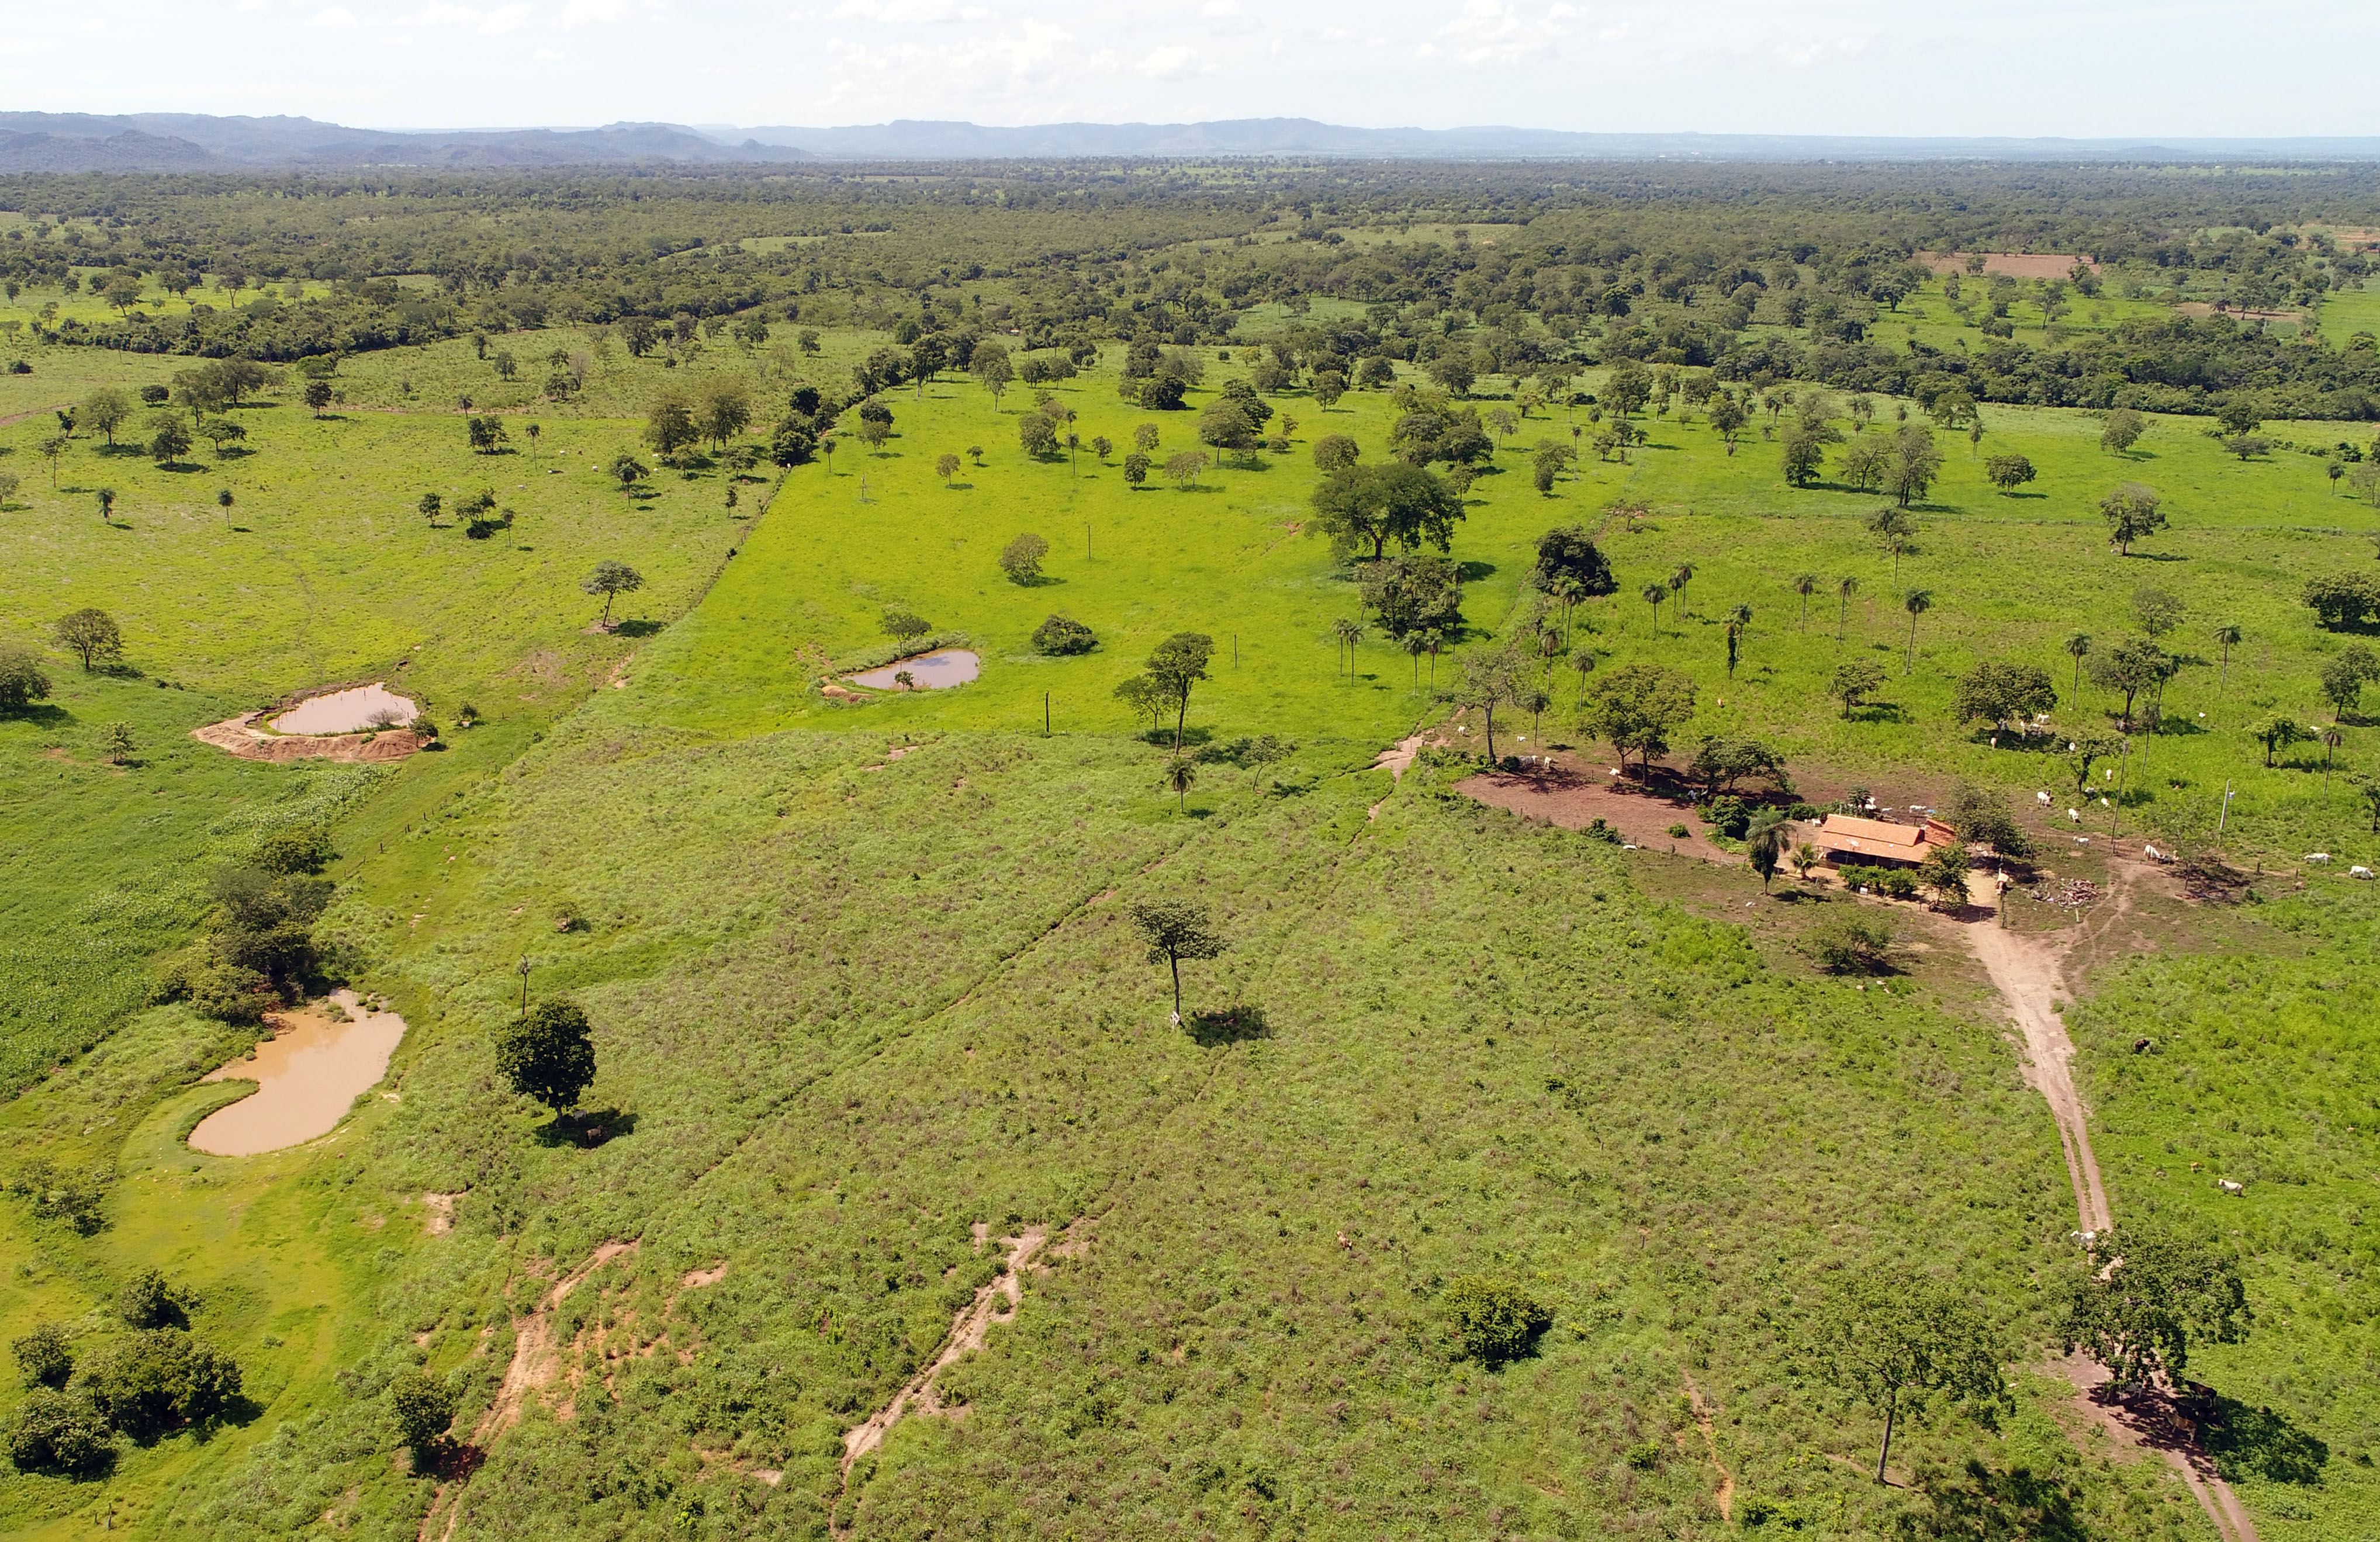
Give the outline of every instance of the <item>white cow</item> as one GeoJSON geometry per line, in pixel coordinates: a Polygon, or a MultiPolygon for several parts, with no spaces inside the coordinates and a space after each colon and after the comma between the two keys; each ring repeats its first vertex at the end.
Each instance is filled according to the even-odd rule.
{"type": "Polygon", "coordinates": [[[2374,871],[2370,867],[2356,865],[2350,868],[2350,875],[2351,879],[2370,880],[2374,877],[2374,871]]]}
{"type": "Polygon", "coordinates": [[[2304,860],[2308,863],[2326,865],[2332,860],[2329,853],[2323,852],[2306,854],[2304,860]]]}
{"type": "Polygon", "coordinates": [[[2046,807],[2051,807],[2052,802],[2051,795],[2046,791],[2041,791],[2036,794],[2039,806],[2046,807]]]}
{"type": "Polygon", "coordinates": [[[2240,1196],[2244,1194],[2244,1185],[2238,1182],[2227,1179],[2218,1179],[2217,1185],[2220,1191],[2231,1196],[2240,1196]]]}

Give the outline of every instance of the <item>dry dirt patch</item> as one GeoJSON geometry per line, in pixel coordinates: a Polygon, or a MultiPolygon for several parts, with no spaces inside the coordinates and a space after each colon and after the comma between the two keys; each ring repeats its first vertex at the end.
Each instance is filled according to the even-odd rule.
{"type": "Polygon", "coordinates": [[[1548,820],[1564,829],[1584,830],[1600,818],[1630,844],[1729,865],[1741,860],[1708,843],[1690,806],[1629,780],[1609,776],[1607,769],[1557,759],[1553,764],[1519,772],[1484,771],[1458,783],[1455,790],[1486,805],[1548,820]],[[1688,834],[1675,838],[1667,832],[1675,824],[1685,825],[1688,834]]]}

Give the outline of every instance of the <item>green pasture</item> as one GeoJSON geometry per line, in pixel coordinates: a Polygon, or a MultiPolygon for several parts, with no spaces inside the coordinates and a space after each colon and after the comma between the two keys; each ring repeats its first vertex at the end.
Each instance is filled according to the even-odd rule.
{"type": "MultiPolygon", "coordinates": [[[[495,337],[525,381],[507,389],[467,339],[345,361],[346,401],[321,421],[283,392],[240,411],[250,454],[166,471],[78,438],[49,482],[46,407],[187,363],[35,349],[33,377],[0,377],[14,560],[0,572],[0,630],[41,642],[56,613],[114,612],[138,673],[89,676],[53,654],[41,710],[0,724],[10,1085],[50,1073],[0,1111],[18,1151],[108,1174],[110,1226],[89,1239],[0,1200],[0,1339],[47,1317],[104,1331],[114,1286],[153,1263],[200,1291],[193,1321],[248,1367],[254,1417],[126,1451],[111,1478],[0,1478],[0,1531],[282,1536],[328,1516],[360,1536],[412,1536],[431,1488],[394,1462],[381,1389],[401,1366],[427,1362],[463,1391],[463,1428],[494,1396],[517,1313],[600,1241],[635,1235],[641,1248],[573,1296],[556,1338],[654,1345],[582,1384],[575,1416],[533,1402],[466,1492],[458,1535],[1717,1535],[1716,1480],[1682,1395],[1705,1392],[1736,1500],[1779,1505],[1805,1536],[1883,1536],[1909,1500],[1863,1481],[1874,1421],[1793,1374],[1783,1352],[1797,1306],[1838,1270],[1955,1275],[2030,1358],[2046,1346],[2040,1281],[2064,1266],[2071,1211],[2054,1132],[1976,982],[1954,969],[1859,988],[1815,976],[1742,872],[1716,879],[1727,921],[1652,896],[1637,864],[1660,861],[1479,809],[1426,764],[1393,789],[1373,752],[1445,709],[1377,634],[1339,662],[1331,623],[1360,614],[1356,589],[1306,518],[1313,440],[1348,432],[1383,455],[1391,408],[1375,393],[1274,405],[1299,420],[1291,447],[1133,490],[1086,448],[1073,462],[1028,458],[1015,434],[1024,386],[996,403],[970,380],[889,393],[895,434],[880,455],[847,436],[832,460],[747,486],[733,516],[716,469],[625,496],[600,473],[645,399],[731,370],[771,396],[797,372],[836,382],[882,337],[829,332],[818,357],[596,359],[575,405],[514,403],[516,455],[471,455],[456,399],[482,406],[592,346],[570,329],[495,337]],[[197,924],[212,866],[291,823],[331,820],[343,881],[326,929],[412,1024],[388,1081],[332,1139],[273,1158],[190,1154],[179,1135],[224,1092],[191,1087],[241,1040],[175,1007],[141,1010],[152,958],[197,924]],[[963,1298],[987,1276],[968,1223],[1097,1221],[1087,1258],[1040,1278],[952,1386],[965,1421],[901,1425],[842,1495],[838,1436],[929,1354],[963,1298]],[[186,736],[290,688],[388,677],[430,702],[451,747],[386,769],[249,765],[186,736]],[[498,1093],[485,1037],[521,989],[575,994],[596,1020],[611,1140],[590,1150],[498,1093]],[[1303,747],[1261,784],[1208,764],[1182,807],[1111,692],[1178,630],[1215,637],[1189,722],[1215,738],[1275,732],[1303,747]],[[1206,1045],[1169,1027],[1160,974],[1124,934],[1124,903],[1195,893],[1217,907],[1233,947],[1188,973],[1193,1006],[1260,1008],[1271,1037],[1206,1045]],[[831,662],[875,648],[897,602],[983,656],[976,684],[837,705],[815,690],[831,662]],[[1496,1373],[1450,1359],[1439,1298],[1450,1280],[1486,1272],[1524,1282],[1557,1310],[1537,1357],[1496,1373]],[[577,583],[612,556],[647,575],[639,626],[586,631],[598,606],[577,583]],[[420,492],[490,489],[513,528],[475,542],[412,511],[420,492]],[[1043,659],[1028,633],[1053,610],[1094,627],[1089,655],[1043,659]],[[995,563],[1025,531],[1047,537],[1049,582],[1011,584],[995,563]],[[99,763],[101,723],[131,723],[140,748],[125,768],[99,763]],[[433,1236],[423,1193],[460,1194],[455,1230],[433,1236]]],[[[1475,487],[1451,554],[1465,565],[1470,644],[1527,632],[1526,570],[1557,524],[1600,525],[1621,589],[1575,622],[1599,668],[1657,659],[1693,674],[1702,733],[1756,733],[1786,748],[1806,790],[1930,803],[1954,773],[2025,805],[2072,780],[2044,748],[1996,747],[1949,702],[1977,658],[2025,657],[2060,682],[2058,727],[2095,725],[2109,704],[2076,696],[2060,639],[2121,637],[2143,584],[2189,608],[2168,645],[2192,657],[2125,768],[2123,832],[2204,844],[2223,784],[2235,792],[2222,848],[2269,867],[2317,849],[2372,861],[2372,838],[2338,773],[2380,766],[2371,722],[2350,718],[2326,788],[2317,746],[2267,771],[2252,721],[2278,710],[2314,722],[2320,662],[2345,641],[2297,602],[2304,578],[2372,562],[2380,513],[2335,492],[2314,456],[2237,461],[2202,423],[2162,419],[2128,457],[2086,414],[1986,407],[1981,453],[1945,436],[1915,544],[1897,571],[1863,520],[1884,500],[1784,482],[1755,427],[1731,456],[1701,421],[1642,419],[1651,442],[1538,494],[1528,453],[1541,435],[1568,442],[1571,414],[1535,415],[1475,487]],[[2131,559],[2108,551],[2096,502],[2118,480],[2155,487],[2174,519],[2131,559]],[[1840,658],[1864,654],[1890,672],[1878,700],[1847,720],[1823,689],[1840,658]],[[2022,496],[2003,496],[1983,457],[2022,452],[2041,469],[2022,496]],[[1730,679],[1718,619],[1738,602],[1755,617],[1730,679]],[[1636,592],[1692,564],[1658,619],[1636,592]]],[[[2247,1251],[2260,1318],[2248,1344],[2207,1354],[2201,1373],[2241,1407],[2280,1411],[2240,1482],[2266,1534],[2296,1542],[2352,1524],[2368,1494],[2357,1456],[2375,1444],[2359,1271],[2355,1068],[2368,1015],[2374,887],[2323,874],[2208,950],[2114,969],[2077,1005],[2119,1212],[2157,1207],[2226,1229],[2247,1251]],[[2254,1164],[2244,1201],[2219,1201],[2189,1161],[2254,1164]],[[2318,1483],[2270,1475],[2275,1451],[2327,1442],[2318,1483]]],[[[2062,1392],[2024,1379],[2017,1415],[1996,1434],[1956,1419],[1911,1427],[1894,1466],[1975,1456],[2065,1486],[2095,1537],[2212,1535],[2163,1466],[2080,1451],[2057,1422],[2062,1392]]],[[[1154,421],[1159,457],[1192,446],[1194,413],[1142,414],[1099,371],[1062,383],[1075,432],[1129,440],[1154,421]]],[[[2369,426],[2275,424],[2274,435],[2325,445],[2369,426]]],[[[1541,726],[1577,742],[1570,671],[1541,726]]]]}

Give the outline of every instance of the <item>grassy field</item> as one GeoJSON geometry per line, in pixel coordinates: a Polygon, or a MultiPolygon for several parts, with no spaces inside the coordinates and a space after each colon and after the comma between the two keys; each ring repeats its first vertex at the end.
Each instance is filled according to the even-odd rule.
{"type": "MultiPolygon", "coordinates": [[[[715,472],[628,500],[594,466],[631,441],[635,407],[662,384],[779,359],[709,352],[597,365],[580,405],[477,458],[448,400],[492,379],[468,341],[348,360],[329,421],[288,405],[246,408],[252,455],[180,474],[76,441],[57,487],[29,448],[42,423],[1,429],[21,560],[0,577],[12,637],[73,603],[114,611],[141,676],[86,676],[55,657],[55,699],[2,725],[18,1073],[57,1066],[0,1111],[14,1147],[108,1178],[110,1226],[87,1239],[0,1200],[0,1338],[53,1317],[98,1332],[115,1284],[158,1266],[200,1292],[192,1320],[248,1366],[252,1416],[126,1451],[110,1477],[0,1479],[0,1530],[414,1536],[435,1485],[406,1475],[381,1390],[415,1362],[452,1374],[468,1428],[497,1395],[518,1317],[601,1242],[635,1237],[555,1320],[571,1417],[530,1401],[463,1492],[457,1536],[1718,1536],[1723,1465],[1739,1523],[1755,1500],[1809,1536],[1882,1536],[1917,1498],[1863,1479],[1875,1424],[1793,1368],[1790,1351],[1813,1291],[1840,1273],[1914,1270],[1960,1279],[2034,1365],[2071,1220],[2058,1144],[1969,977],[1931,967],[1863,989],[1816,976],[1790,940],[1809,902],[1777,900],[1740,870],[1681,881],[1636,854],[1478,808],[1421,766],[1393,790],[1373,754],[1440,710],[1378,637],[1338,669],[1330,623],[1359,613],[1322,542],[1293,527],[1315,483],[1312,439],[1345,431],[1382,455],[1390,408],[1360,393],[1329,413],[1287,392],[1291,453],[1135,491],[1088,455],[1033,461],[1016,447],[1021,388],[1003,406],[969,382],[890,395],[896,435],[880,456],[853,445],[729,516],[715,472]],[[413,1024],[384,1087],[334,1136],[297,1152],[199,1157],[179,1140],[225,1092],[189,1078],[238,1042],[176,1006],[140,1012],[144,960],[197,921],[205,871],[265,832],[334,820],[343,891],[327,926],[413,1024]],[[188,740],[195,724],[318,679],[400,678],[446,718],[470,699],[491,724],[389,771],[247,765],[188,740]],[[1027,1283],[1015,1322],[951,1378],[965,1421],[915,1419],[840,1477],[840,1432],[880,1405],[990,1272],[969,1223],[1083,1224],[1089,1250],[1027,1283]],[[1156,640],[1183,628],[1224,651],[1190,710],[1219,737],[1272,732],[1301,749],[1260,787],[1206,766],[1184,807],[1111,693],[1156,640]],[[529,989],[589,1005],[602,1069],[588,1098],[612,1138],[590,1150],[493,1088],[486,1037],[529,989]],[[1232,949],[1188,973],[1193,1005],[1260,1011],[1269,1036],[1206,1044],[1168,1026],[1162,977],[1122,921],[1127,903],[1196,893],[1218,908],[1232,949]],[[985,660],[976,684],[830,704],[821,662],[879,643],[889,602],[968,634],[985,660]],[[1442,1292],[1466,1274],[1507,1277],[1554,1305],[1557,1324],[1533,1357],[1492,1373],[1451,1357],[1442,1292]],[[495,490],[516,526],[485,542],[408,512],[423,488],[495,490]],[[616,555],[642,568],[633,637],[589,634],[584,570],[616,555]],[[1012,536],[1047,536],[1052,582],[1010,584],[992,562],[1012,536]],[[1062,662],[1026,635],[1053,610],[1089,623],[1099,651],[1062,662]],[[97,725],[130,722],[142,748],[121,771],[95,763],[97,725]],[[82,945],[91,963],[54,987],[36,965],[82,945]],[[454,1230],[434,1232],[423,1195],[458,1195],[454,1230]],[[118,487],[117,521],[103,526],[88,488],[118,487]],[[936,455],[982,447],[946,488],[936,455]]],[[[2005,749],[1950,719],[1955,676],[1982,657],[2069,663],[2078,628],[2112,640],[2137,589],[2168,587],[2189,606],[2170,645],[2194,660],[2127,776],[2126,829],[2201,840],[2227,781],[2235,863],[2337,853],[2340,867],[2380,850],[2314,750],[2267,771],[2249,721],[2276,710],[2312,719],[2321,633],[2295,592],[2303,578],[2371,562],[2380,515],[2336,495],[2311,456],[2236,461],[2180,419],[2108,456],[2094,419],[1986,407],[1985,454],[2021,450],[2042,470],[2009,499],[1947,436],[1943,480],[1895,563],[1860,523],[1879,500],[1785,484],[1756,433],[1730,457],[1705,424],[1648,421],[1652,443],[1539,495],[1525,447],[1569,417],[1532,419],[1481,479],[1452,551],[1475,641],[1520,627],[1536,537],[1556,524],[1597,524],[1617,499],[1644,519],[1607,528],[1621,594],[1582,613],[1601,666],[1656,658],[1694,675],[1703,709],[1680,743],[1754,732],[1785,747],[1805,786],[1929,802],[1954,773],[2028,796],[2072,780],[2048,753],[2005,749]],[[2118,480],[2151,483],[2175,527],[2119,558],[2095,506],[2118,480]],[[1846,720],[1822,683],[1845,652],[1891,671],[1883,701],[1846,720]],[[1804,628],[1789,581],[1860,581],[1840,640],[1830,599],[1804,628]],[[1718,617],[1750,603],[1743,662],[1729,676],[1718,617]],[[1632,596],[1686,562],[1685,609],[1632,596]],[[2235,620],[2250,637],[2225,667],[2206,634],[2235,620]],[[1930,589],[1912,655],[1903,590],[1930,589]]],[[[2267,1536],[2354,1536],[2374,1438],[2351,1095],[2370,1018],[2371,886],[2319,878],[2236,929],[2101,974],[2074,1017],[2119,1211],[2155,1206],[2222,1228],[2247,1249],[2257,1334],[2200,1374],[2328,1444],[2318,1477],[2240,1470],[2267,1536]],[[2246,1200],[2220,1200],[2188,1161],[2251,1178],[2246,1200]]],[[[1895,1470],[2024,1466],[2071,1497],[2089,1536],[2212,1536],[2163,1466],[2112,1455],[2054,1382],[2021,1376],[2018,1412],[1997,1434],[1954,1419],[1910,1428],[1895,1470]]],[[[1144,415],[1096,372],[1058,390],[1084,440],[1159,422],[1165,453],[1189,446],[1191,414],[1144,415]]],[[[167,362],[38,353],[0,392],[167,362]]],[[[881,340],[841,334],[807,364],[821,379],[881,340]]],[[[2339,769],[2374,764],[2370,724],[2350,721],[2339,769]]],[[[524,360],[567,333],[497,339],[524,360]]],[[[2106,721],[2087,689],[2060,728],[2106,721]]]]}

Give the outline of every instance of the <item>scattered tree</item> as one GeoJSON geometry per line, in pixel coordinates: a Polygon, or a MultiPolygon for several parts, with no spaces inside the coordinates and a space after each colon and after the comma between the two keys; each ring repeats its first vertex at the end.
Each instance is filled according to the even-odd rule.
{"type": "Polygon", "coordinates": [[[109,613],[93,607],[84,607],[60,617],[54,625],[54,635],[60,647],[79,656],[86,673],[91,672],[102,662],[115,661],[124,653],[121,631],[109,613]]]}
{"type": "Polygon", "coordinates": [[[2066,1281],[2065,1317],[2059,1335],[2068,1354],[2079,1349],[2107,1370],[2116,1389],[2132,1391],[2162,1381],[2175,1387],[2187,1368],[2192,1343],[2235,1343],[2245,1337],[2252,1319],[2235,1262],[2227,1253],[2181,1233],[2133,1223],[2104,1234],[2066,1281]]]}
{"type": "Polygon", "coordinates": [[[2151,490],[2138,483],[2123,483],[2101,500],[2100,509],[2120,554],[2129,555],[2131,545],[2168,527],[2168,520],[2161,509],[2159,497],[2151,490]]]}
{"type": "Polygon", "coordinates": [[[498,1030],[494,1038],[496,1069],[516,1094],[530,1097],[561,1118],[573,1110],[596,1074],[597,1064],[589,1019],[581,1007],[565,998],[538,1002],[513,1023],[498,1030]]]}
{"type": "Polygon", "coordinates": [[[1839,664],[1829,679],[1828,696],[1843,703],[1842,716],[1848,719],[1852,710],[1861,705],[1865,698],[1882,686],[1886,677],[1885,669],[1870,660],[1851,660],[1839,664]]]}
{"type": "Polygon", "coordinates": [[[1127,910],[1131,924],[1148,949],[1147,962],[1166,965],[1171,972],[1173,999],[1172,1021],[1178,1025],[1182,1020],[1181,964],[1184,961],[1212,960],[1228,951],[1229,943],[1216,928],[1206,906],[1186,901],[1161,900],[1131,904],[1127,910]]]}
{"type": "Polygon", "coordinates": [[[2100,441],[2102,449],[2120,455],[2126,454],[2146,431],[2147,423],[2142,413],[2130,408],[2116,408],[2107,414],[2100,441]]]}
{"type": "Polygon", "coordinates": [[[2035,480],[2037,470],[2026,456],[2020,455],[2003,455],[1990,457],[1985,461],[1985,476],[2004,494],[2012,493],[2020,487],[2035,480]]]}
{"type": "Polygon", "coordinates": [[[1451,1281],[1442,1295],[1463,1355],[1492,1368],[1529,1355],[1542,1334],[1554,1324],[1554,1312],[1512,1284],[1478,1276],[1467,1276],[1451,1281]]]}
{"type": "Polygon", "coordinates": [[[1895,1270],[1859,1274],[1827,1296],[1810,1326],[1806,1352],[1823,1379],[1866,1403],[1882,1416],[1884,1426],[1874,1476],[1883,1484],[1897,1420],[1902,1412],[1917,1415],[1936,1396],[1969,1405],[1988,1419],[2009,1402],[2001,1368],[2002,1354],[1986,1322],[1951,1287],[1895,1270]]]}
{"type": "Polygon", "coordinates": [[[1650,758],[1669,749],[1669,735],[1692,718],[1696,699],[1691,678],[1660,665],[1632,662],[1601,676],[1591,692],[1582,724],[1589,734],[1610,742],[1624,766],[1629,752],[1635,752],[1644,774],[1649,778],[1650,758]]]}
{"type": "Polygon", "coordinates": [[[1042,565],[1050,550],[1050,544],[1043,537],[1028,532],[1016,537],[1002,549],[998,560],[999,565],[1013,583],[1028,587],[1042,580],[1042,565]]]}
{"type": "Polygon", "coordinates": [[[2055,708],[2058,699],[2048,671],[2036,664],[2008,661],[1987,661],[1977,664],[1959,680],[1954,697],[1954,710],[1961,724],[1979,718],[1992,722],[1997,729],[2005,730],[2010,722],[2021,722],[2055,708]]]}
{"type": "Polygon", "coordinates": [[[1910,633],[1905,674],[1913,671],[1913,656],[1918,617],[1931,609],[1934,602],[1931,591],[1922,589],[1910,591],[1903,596],[1902,606],[1910,617],[1910,633]]]}
{"type": "Polygon", "coordinates": [[[445,1438],[457,1409],[457,1395],[446,1380],[419,1366],[397,1372],[388,1383],[387,1398],[400,1442],[419,1457],[445,1438]]]}
{"type": "Polygon", "coordinates": [[[601,625],[607,630],[610,626],[610,613],[616,596],[640,589],[644,581],[637,570],[618,561],[607,559],[600,563],[581,586],[584,592],[603,597],[604,609],[601,625]]]}

